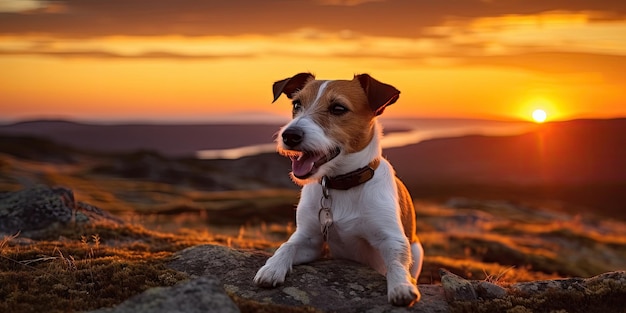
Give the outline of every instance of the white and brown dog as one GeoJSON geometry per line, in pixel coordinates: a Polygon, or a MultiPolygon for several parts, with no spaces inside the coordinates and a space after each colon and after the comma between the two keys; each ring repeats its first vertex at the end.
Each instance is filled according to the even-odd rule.
{"type": "Polygon", "coordinates": [[[322,256],[324,242],[328,243],[331,256],[367,264],[386,276],[389,302],[395,305],[408,306],[419,300],[420,294],[415,284],[422,267],[423,249],[416,234],[415,213],[412,201],[406,187],[396,176],[391,164],[382,157],[380,142],[382,131],[376,117],[397,100],[400,92],[393,86],[379,82],[366,74],[356,75],[353,80],[316,80],[311,73],[301,73],[273,84],[274,102],[283,93],[293,101],[293,120],[283,127],[278,134],[278,153],[292,158],[292,178],[298,184],[303,186],[300,200],[296,212],[296,230],[256,274],[253,282],[264,287],[272,287],[282,283],[293,265],[314,261],[322,256]]]}

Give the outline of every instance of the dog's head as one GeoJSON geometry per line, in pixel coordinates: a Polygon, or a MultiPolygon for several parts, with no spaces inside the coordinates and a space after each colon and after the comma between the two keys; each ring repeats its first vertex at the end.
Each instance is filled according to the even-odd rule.
{"type": "Polygon", "coordinates": [[[334,163],[343,156],[363,150],[372,140],[375,135],[374,129],[375,117],[383,113],[384,109],[396,101],[400,93],[395,87],[378,81],[366,74],[357,75],[351,80],[334,80],[330,81],[318,80],[310,73],[299,73],[292,77],[273,83],[274,102],[283,92],[292,102],[293,119],[278,132],[277,147],[279,153],[292,159],[292,177],[295,182],[302,185],[328,174],[334,163]]]}

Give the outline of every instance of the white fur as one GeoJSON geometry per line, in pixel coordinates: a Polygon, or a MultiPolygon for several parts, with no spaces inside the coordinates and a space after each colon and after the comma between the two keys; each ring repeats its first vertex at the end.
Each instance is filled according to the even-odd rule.
{"type": "MultiPolygon", "coordinates": [[[[285,277],[294,265],[310,262],[322,257],[323,236],[320,230],[320,222],[318,218],[322,189],[317,180],[324,175],[333,176],[350,172],[366,165],[373,159],[380,158],[380,163],[372,180],[348,190],[331,190],[333,223],[328,235],[328,244],[332,257],[352,260],[369,265],[387,277],[389,302],[398,305],[407,305],[420,299],[415,283],[421,270],[423,251],[420,242],[410,244],[404,232],[400,217],[400,211],[394,170],[388,161],[382,158],[380,145],[381,127],[376,121],[375,126],[375,135],[365,149],[351,154],[342,153],[331,161],[321,166],[317,173],[303,185],[301,196],[296,213],[296,222],[297,228],[288,241],[284,243],[257,273],[254,279],[255,283],[262,286],[275,286],[284,282],[285,277]]],[[[336,143],[324,135],[324,130],[305,114],[301,114],[283,128],[297,124],[305,130],[306,138],[302,145],[318,150],[333,147],[336,143]]]]}
{"type": "Polygon", "coordinates": [[[324,81],[320,86],[318,90],[318,92],[315,99],[313,103],[316,104],[324,93],[326,88],[330,82],[331,81],[324,81]]]}
{"type": "Polygon", "coordinates": [[[301,114],[295,118],[281,129],[278,134],[277,141],[279,144],[281,149],[289,149],[282,141],[282,134],[285,129],[292,127],[297,127],[306,133],[306,139],[301,145],[301,149],[307,151],[329,151],[338,146],[337,143],[326,136],[323,129],[317,124],[313,120],[309,114],[301,114]]]}

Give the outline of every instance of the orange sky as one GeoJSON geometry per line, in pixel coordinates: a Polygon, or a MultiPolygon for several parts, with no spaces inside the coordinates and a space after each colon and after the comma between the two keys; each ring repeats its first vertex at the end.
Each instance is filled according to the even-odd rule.
{"type": "Polygon", "coordinates": [[[226,114],[254,111],[287,116],[290,110],[285,99],[272,106],[271,84],[301,71],[311,71],[321,79],[351,79],[354,73],[367,73],[402,90],[400,100],[384,113],[390,117],[449,117],[529,119],[534,109],[544,108],[550,120],[590,117],[626,116],[626,107],[622,95],[626,80],[626,1],[509,1],[505,0],[395,1],[370,0],[268,1],[239,0],[227,1],[149,1],[145,0],[67,1],[0,0],[0,121],[48,117],[94,120],[137,120],[204,121],[226,114]]]}

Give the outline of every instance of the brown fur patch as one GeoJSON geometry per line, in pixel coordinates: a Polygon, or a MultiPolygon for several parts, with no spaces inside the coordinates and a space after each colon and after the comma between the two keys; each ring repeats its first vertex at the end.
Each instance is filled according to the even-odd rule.
{"type": "Polygon", "coordinates": [[[399,178],[395,177],[398,195],[399,203],[401,211],[401,219],[404,229],[406,237],[408,238],[410,243],[418,242],[419,240],[416,233],[416,218],[415,209],[410,195],[406,187],[399,178]]]}

